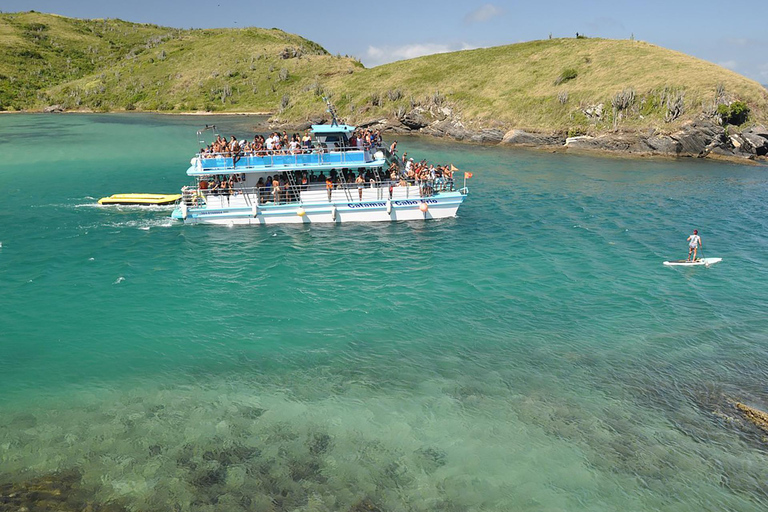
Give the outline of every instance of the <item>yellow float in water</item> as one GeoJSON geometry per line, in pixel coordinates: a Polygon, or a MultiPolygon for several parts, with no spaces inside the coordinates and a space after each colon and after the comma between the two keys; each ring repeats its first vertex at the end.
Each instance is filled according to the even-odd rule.
{"type": "Polygon", "coordinates": [[[128,194],[115,194],[111,196],[99,199],[98,203],[104,205],[164,205],[176,203],[181,198],[181,194],[154,194],[130,193],[128,194]]]}

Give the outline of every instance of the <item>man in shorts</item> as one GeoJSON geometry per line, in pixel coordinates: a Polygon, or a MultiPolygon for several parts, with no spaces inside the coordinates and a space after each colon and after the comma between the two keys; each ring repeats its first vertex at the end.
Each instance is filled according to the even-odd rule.
{"type": "Polygon", "coordinates": [[[694,229],[693,234],[688,237],[687,240],[689,244],[689,252],[687,261],[696,261],[697,249],[702,246],[701,238],[698,234],[698,230],[694,229]],[[693,260],[691,260],[691,254],[693,254],[693,260]]]}

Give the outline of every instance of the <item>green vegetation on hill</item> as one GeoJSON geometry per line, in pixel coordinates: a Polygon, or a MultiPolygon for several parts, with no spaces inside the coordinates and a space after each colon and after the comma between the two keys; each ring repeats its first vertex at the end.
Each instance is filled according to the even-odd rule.
{"type": "Polygon", "coordinates": [[[304,121],[324,113],[323,95],[331,98],[342,118],[354,124],[384,118],[402,120],[415,110],[426,121],[447,117],[471,127],[588,133],[623,128],[671,127],[704,114],[742,120],[745,106],[748,122],[765,122],[768,117],[768,91],[756,82],[713,64],[643,42],[581,38],[547,40],[428,56],[366,69],[355,59],[330,55],[320,45],[276,29],[183,30],[114,20],[83,20],[31,12],[0,15],[0,110],[42,109],[55,104],[69,110],[119,111],[126,110],[249,112],[271,112],[284,122],[304,121]],[[732,115],[736,104],[740,115],[732,115]]]}
{"type": "Polygon", "coordinates": [[[768,115],[768,92],[760,84],[714,64],[643,42],[579,38],[535,41],[505,46],[434,55],[388,64],[346,77],[335,77],[327,82],[339,111],[357,122],[377,116],[395,117],[419,104],[433,112],[443,106],[452,106],[463,121],[489,127],[517,128],[543,130],[602,130],[623,127],[665,126],[706,114],[716,114],[718,105],[741,101],[749,106],[752,119],[764,121],[768,115]],[[602,104],[602,116],[597,107],[602,104]]]}
{"type": "Polygon", "coordinates": [[[353,59],[333,56],[315,42],[275,29],[247,29],[183,30],[111,20],[82,20],[30,12],[0,15],[0,42],[5,50],[0,55],[0,73],[4,76],[0,90],[0,110],[40,109],[55,104],[69,110],[86,109],[102,111],[126,110],[193,111],[277,111],[290,105],[292,96],[315,89],[318,79],[336,74],[349,74],[363,66],[353,59]]]}

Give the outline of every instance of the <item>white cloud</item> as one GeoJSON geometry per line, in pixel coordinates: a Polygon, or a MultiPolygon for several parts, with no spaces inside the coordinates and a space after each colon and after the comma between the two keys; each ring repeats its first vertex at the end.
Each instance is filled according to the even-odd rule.
{"type": "Polygon", "coordinates": [[[751,44],[751,41],[747,38],[731,38],[726,40],[726,41],[729,45],[736,46],[747,46],[751,44]]]}
{"type": "Polygon", "coordinates": [[[465,23],[471,24],[472,23],[480,23],[485,22],[495,17],[503,15],[506,11],[502,8],[489,3],[488,3],[467,14],[464,19],[465,23]]]}
{"type": "Polygon", "coordinates": [[[731,70],[735,70],[738,66],[738,62],[734,60],[729,60],[727,61],[723,61],[716,63],[720,66],[731,70]]]}
{"type": "Polygon", "coordinates": [[[768,63],[765,63],[758,66],[759,72],[759,76],[760,76],[763,83],[768,83],[768,63]]]}
{"type": "Polygon", "coordinates": [[[400,60],[404,60],[429,55],[477,48],[466,43],[456,44],[418,43],[399,46],[380,46],[382,47],[369,46],[366,52],[365,65],[370,67],[400,60]]]}

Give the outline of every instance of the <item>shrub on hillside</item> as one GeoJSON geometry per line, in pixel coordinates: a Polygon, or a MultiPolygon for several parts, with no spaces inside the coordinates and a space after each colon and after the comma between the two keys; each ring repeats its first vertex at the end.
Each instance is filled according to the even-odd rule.
{"type": "Polygon", "coordinates": [[[559,85],[570,80],[574,79],[578,76],[578,72],[572,68],[568,68],[563,70],[557,79],[555,80],[554,85],[559,85]]]}
{"type": "Polygon", "coordinates": [[[717,106],[717,113],[720,117],[723,124],[741,125],[746,122],[749,116],[750,109],[743,101],[736,101],[728,105],[722,104],[717,106]]]}

